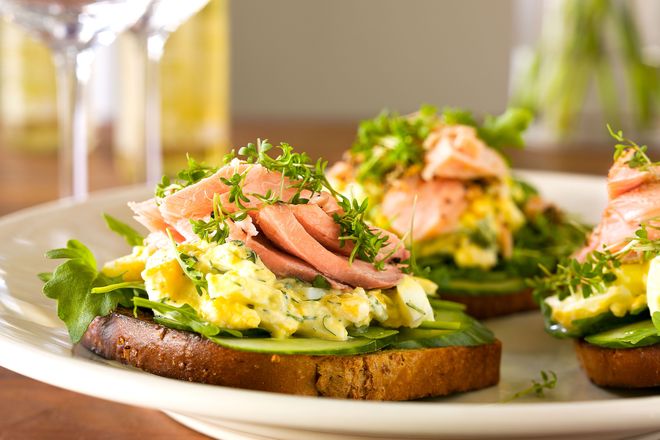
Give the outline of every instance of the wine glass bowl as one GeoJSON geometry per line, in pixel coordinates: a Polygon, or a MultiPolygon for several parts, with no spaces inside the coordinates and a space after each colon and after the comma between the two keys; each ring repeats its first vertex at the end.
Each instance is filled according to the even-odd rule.
{"type": "Polygon", "coordinates": [[[60,196],[71,196],[78,201],[86,198],[88,190],[87,154],[88,150],[87,123],[83,97],[90,75],[96,49],[101,46],[111,44],[118,34],[136,23],[154,0],[0,0],[0,14],[42,41],[51,48],[57,69],[58,89],[58,119],[60,128],[59,169],[60,196]]]}
{"type": "Polygon", "coordinates": [[[151,0],[103,0],[99,1],[87,0],[0,0],[0,14],[9,20],[17,24],[52,48],[63,46],[70,47],[76,47],[80,51],[91,44],[109,45],[114,40],[115,36],[136,22],[144,13],[151,0]]]}

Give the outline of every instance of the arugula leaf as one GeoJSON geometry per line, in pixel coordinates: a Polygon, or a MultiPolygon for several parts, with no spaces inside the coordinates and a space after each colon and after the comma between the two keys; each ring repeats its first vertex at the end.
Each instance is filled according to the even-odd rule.
{"type": "Polygon", "coordinates": [[[126,241],[129,246],[139,246],[143,245],[144,237],[134,229],[130,226],[111,216],[107,214],[104,214],[104,218],[108,227],[114,232],[123,237],[126,241]]]}
{"type": "Polygon", "coordinates": [[[118,282],[98,272],[95,258],[88,248],[78,241],[74,240],[68,240],[66,248],[52,250],[46,253],[47,258],[64,258],[68,260],[57,267],[50,276],[43,274],[39,277],[47,280],[43,287],[43,293],[48,297],[57,301],[58,305],[58,316],[65,324],[68,330],[71,341],[77,343],[95,317],[106,315],[116,308],[118,304],[126,305],[134,294],[133,289],[119,289],[106,294],[91,294],[92,288],[100,287],[118,282]]]}
{"type": "Polygon", "coordinates": [[[129,281],[127,282],[120,282],[106,285],[100,287],[96,287],[91,290],[91,293],[107,293],[126,288],[135,289],[139,290],[146,291],[145,287],[144,282],[140,281],[129,281]]]}
{"type": "Polygon", "coordinates": [[[168,327],[195,332],[207,337],[211,336],[215,336],[221,333],[225,333],[238,338],[243,336],[241,332],[236,330],[222,328],[201,319],[190,305],[186,304],[179,307],[159,302],[151,301],[144,298],[137,297],[133,299],[133,304],[138,307],[147,308],[155,311],[165,316],[155,316],[154,320],[159,323],[168,327]]]}
{"type": "Polygon", "coordinates": [[[77,259],[81,260],[95,271],[97,271],[96,259],[89,249],[82,243],[76,240],[68,240],[66,248],[57,248],[46,252],[45,256],[50,259],[77,259]]]}
{"type": "Polygon", "coordinates": [[[533,119],[532,113],[526,109],[518,108],[509,108],[502,114],[496,117],[489,115],[484,119],[482,126],[477,129],[478,135],[486,144],[493,148],[500,150],[504,147],[510,147],[523,148],[524,144],[523,133],[531,123],[533,119]]]}

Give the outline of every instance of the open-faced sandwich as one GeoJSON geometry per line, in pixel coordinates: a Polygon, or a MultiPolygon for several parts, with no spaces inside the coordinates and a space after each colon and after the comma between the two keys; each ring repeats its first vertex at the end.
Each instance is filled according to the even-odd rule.
{"type": "Polygon", "coordinates": [[[435,283],[409,273],[409,253],[397,237],[365,223],[363,206],[337,193],[327,182],[323,160],[312,164],[307,155],[295,153],[287,143],[276,147],[261,141],[229,155],[221,168],[208,167],[192,161],[173,181],[164,178],[153,199],[130,204],[136,219],[150,231],[145,239],[125,223],[106,216],[110,228],[124,236],[134,249],[130,254],[106,263],[100,271],[89,249],[72,239],[65,248],[49,251],[48,257],[68,259],[51,273],[42,275],[45,295],[58,301],[58,314],[67,324],[71,339],[103,357],[127,363],[156,374],[196,382],[285,393],[361,399],[406,400],[483,388],[498,383],[501,345],[488,329],[465,313],[463,305],[437,298],[435,283]]]}
{"type": "Polygon", "coordinates": [[[540,300],[548,331],[555,336],[576,338],[576,351],[582,367],[593,382],[602,386],[627,388],[660,387],[660,165],[651,161],[646,154],[646,148],[624,139],[622,133],[612,133],[618,143],[614,163],[608,175],[608,204],[597,227],[593,231],[586,246],[569,259],[559,264],[556,271],[535,281],[535,294],[540,300]]]}
{"type": "Polygon", "coordinates": [[[466,304],[468,313],[481,319],[537,308],[525,280],[539,274],[539,263],[552,268],[560,258],[568,255],[584,242],[584,232],[553,206],[543,201],[533,187],[513,177],[500,148],[508,146],[522,146],[522,134],[531,118],[524,110],[511,109],[499,117],[488,117],[480,126],[469,112],[449,109],[439,115],[434,108],[427,106],[408,116],[384,113],[372,120],[361,122],[355,143],[342,160],[329,170],[330,181],[344,194],[359,201],[368,198],[370,203],[366,216],[372,223],[397,235],[413,249],[415,273],[436,282],[443,297],[466,304]]]}

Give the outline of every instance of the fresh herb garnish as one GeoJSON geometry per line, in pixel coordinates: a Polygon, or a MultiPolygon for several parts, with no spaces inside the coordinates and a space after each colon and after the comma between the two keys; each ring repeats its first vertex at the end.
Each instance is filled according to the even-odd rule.
{"type": "MultiPolygon", "coordinates": [[[[289,144],[283,143],[276,147],[266,141],[259,140],[256,144],[251,143],[235,152],[234,150],[225,157],[225,164],[238,157],[251,164],[258,164],[271,171],[282,174],[282,191],[286,183],[288,189],[294,188],[296,193],[287,200],[281,200],[277,195],[270,192],[264,195],[252,194],[244,194],[242,189],[243,179],[239,173],[224,181],[230,188],[230,201],[239,209],[230,215],[225,213],[225,216],[234,220],[245,218],[250,209],[241,203],[250,201],[248,196],[255,196],[265,203],[271,204],[281,202],[296,204],[308,203],[310,197],[325,190],[335,197],[341,209],[340,213],[333,214],[333,218],[340,228],[340,242],[342,246],[348,240],[354,243],[349,260],[352,262],[356,258],[373,263],[379,269],[384,268],[384,260],[377,260],[378,253],[387,241],[387,236],[373,230],[365,221],[367,202],[358,203],[339,193],[333,188],[327,179],[325,173],[327,162],[320,159],[313,163],[306,153],[295,153],[289,144]],[[278,152],[277,157],[272,157],[274,152],[278,152]]],[[[217,230],[219,225],[199,222],[193,223],[194,230],[202,238],[210,234],[209,230],[217,230]]],[[[213,220],[220,221],[221,206],[214,214],[213,220]]]]}
{"type": "Polygon", "coordinates": [[[409,116],[402,116],[396,113],[385,111],[374,119],[362,121],[359,126],[356,140],[350,150],[353,161],[358,164],[356,175],[358,181],[369,180],[382,183],[386,176],[390,178],[396,178],[402,175],[409,167],[423,163],[425,152],[423,142],[433,129],[439,122],[435,107],[426,105],[421,107],[419,111],[409,116]]]}
{"type": "Polygon", "coordinates": [[[380,183],[387,179],[396,179],[407,173],[411,168],[423,166],[425,153],[424,143],[429,134],[441,124],[454,125],[467,125],[475,128],[478,136],[489,146],[500,151],[504,147],[523,147],[524,143],[522,135],[532,121],[532,114],[527,110],[516,108],[509,109],[500,116],[486,116],[482,124],[478,123],[471,112],[461,109],[447,108],[438,116],[436,107],[425,105],[415,114],[403,116],[386,110],[374,119],[362,121],[359,126],[356,140],[350,150],[351,160],[356,167],[356,179],[360,182],[370,181],[380,183]]]}
{"type": "Polygon", "coordinates": [[[632,151],[632,155],[624,162],[631,168],[638,169],[641,171],[654,171],[653,168],[660,166],[660,162],[654,162],[647,156],[648,145],[639,145],[635,142],[629,139],[625,138],[621,130],[614,131],[608,123],[607,128],[610,135],[619,142],[615,146],[614,159],[615,161],[632,151]]]}
{"type": "Polygon", "coordinates": [[[71,341],[75,343],[79,341],[95,317],[107,315],[120,304],[129,307],[131,299],[135,294],[134,287],[115,289],[107,293],[99,294],[92,294],[92,289],[99,288],[121,282],[121,279],[107,277],[98,271],[96,260],[88,248],[77,240],[68,240],[66,248],[50,250],[46,253],[46,257],[52,259],[67,259],[50,274],[41,274],[39,278],[47,280],[43,287],[43,293],[48,297],[57,301],[58,316],[65,324],[68,330],[71,341]]]}
{"type": "Polygon", "coordinates": [[[187,154],[187,168],[184,169],[178,172],[175,180],[171,181],[169,177],[164,176],[156,188],[155,195],[158,198],[162,198],[175,192],[180,190],[216,173],[219,168],[206,165],[206,164],[198,162],[187,154]]]}
{"type": "Polygon", "coordinates": [[[139,246],[143,245],[144,237],[134,229],[130,226],[115,218],[107,214],[104,214],[104,218],[109,229],[116,233],[124,238],[129,246],[139,246]]]}
{"type": "Polygon", "coordinates": [[[226,221],[227,216],[235,221],[239,215],[235,214],[224,213],[221,204],[219,194],[214,194],[213,203],[213,212],[208,221],[202,219],[198,220],[191,219],[190,221],[193,232],[203,240],[208,242],[223,243],[229,238],[230,229],[226,221]]]}
{"type": "Polygon", "coordinates": [[[221,333],[225,333],[235,337],[243,337],[242,333],[236,330],[221,328],[200,318],[194,308],[187,304],[176,306],[159,302],[151,301],[144,298],[136,297],[132,300],[136,307],[147,308],[157,312],[162,316],[155,316],[154,320],[159,323],[168,327],[195,332],[207,337],[211,336],[215,336],[221,333]]]}
{"type": "Polygon", "coordinates": [[[527,395],[534,395],[540,398],[545,397],[545,391],[548,390],[554,389],[557,383],[557,376],[555,372],[551,371],[546,372],[543,369],[540,373],[541,381],[532,380],[532,385],[529,387],[514,394],[510,397],[502,401],[503,403],[511,401],[527,395]]]}
{"type": "Polygon", "coordinates": [[[377,269],[382,270],[384,267],[385,259],[376,259],[381,248],[387,243],[388,239],[386,235],[374,232],[370,226],[366,224],[365,219],[368,207],[368,198],[361,203],[354,199],[352,201],[340,195],[338,202],[343,210],[342,214],[333,213],[333,218],[340,228],[340,246],[344,246],[344,243],[349,239],[354,245],[348,260],[352,262],[356,257],[365,261],[372,262],[377,269]]]}
{"type": "Polygon", "coordinates": [[[657,220],[653,219],[648,222],[642,223],[628,243],[618,251],[614,253],[607,249],[600,251],[594,251],[588,254],[582,262],[572,258],[566,259],[558,265],[556,270],[553,274],[546,267],[540,266],[546,276],[534,278],[530,283],[534,289],[534,295],[538,298],[543,298],[556,293],[560,300],[570,295],[580,294],[585,298],[595,293],[602,293],[617,279],[616,269],[620,267],[624,258],[635,255],[644,262],[660,255],[660,240],[652,240],[648,238],[648,228],[660,229],[660,227],[648,223],[657,220]]]}

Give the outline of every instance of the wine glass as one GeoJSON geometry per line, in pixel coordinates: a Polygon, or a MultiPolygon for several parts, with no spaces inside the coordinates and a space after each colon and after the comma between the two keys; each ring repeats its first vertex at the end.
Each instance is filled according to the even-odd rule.
{"type": "Polygon", "coordinates": [[[209,0],[153,0],[146,13],[131,29],[137,38],[144,56],[145,68],[145,85],[143,89],[145,94],[144,131],[144,151],[141,157],[145,162],[146,182],[152,186],[161,180],[163,170],[162,155],[160,117],[160,107],[161,103],[160,92],[159,69],[165,45],[170,34],[207,4],[209,0]]]}
{"type": "Polygon", "coordinates": [[[60,127],[59,174],[60,197],[72,196],[75,201],[86,198],[88,191],[88,171],[87,156],[88,146],[87,121],[84,97],[97,47],[111,44],[118,34],[134,24],[146,11],[153,0],[0,0],[0,14],[17,24],[49,46],[52,51],[57,71],[58,95],[58,118],[60,127]]]}

